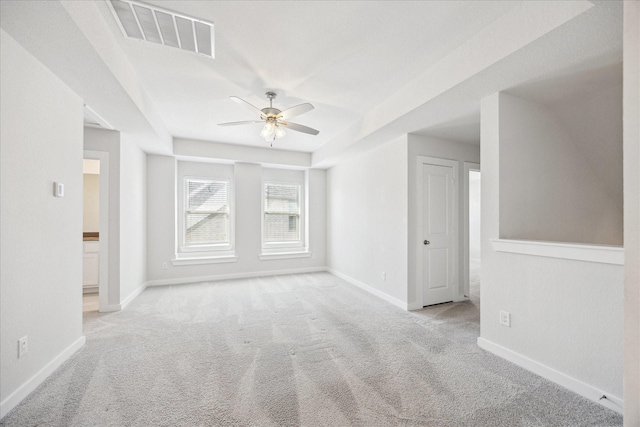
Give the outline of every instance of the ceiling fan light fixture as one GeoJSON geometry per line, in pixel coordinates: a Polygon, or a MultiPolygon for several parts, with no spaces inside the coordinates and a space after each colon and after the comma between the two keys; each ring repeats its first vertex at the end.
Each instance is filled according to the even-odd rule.
{"type": "Polygon", "coordinates": [[[314,109],[313,105],[309,103],[304,103],[287,109],[283,111],[273,107],[273,100],[277,95],[273,92],[268,92],[265,94],[269,102],[269,107],[259,109],[248,102],[238,97],[233,96],[229,97],[235,102],[244,106],[254,112],[259,114],[260,121],[246,121],[223,123],[217,124],[220,126],[241,125],[257,123],[264,121],[264,125],[260,133],[260,137],[264,138],[266,142],[270,142],[272,147],[272,142],[286,135],[283,126],[298,132],[313,135],[317,135],[319,131],[312,128],[287,121],[289,118],[299,115],[314,109]]]}
{"type": "Polygon", "coordinates": [[[275,126],[273,122],[269,121],[267,121],[263,127],[262,132],[261,130],[260,136],[265,139],[265,141],[273,140],[274,139],[275,131],[275,126]]]}
{"type": "Polygon", "coordinates": [[[284,130],[280,126],[276,125],[275,128],[275,137],[276,139],[284,137],[286,134],[284,130]]]}
{"type": "Polygon", "coordinates": [[[285,131],[280,127],[275,118],[268,118],[260,134],[260,136],[268,142],[273,141],[286,135],[285,131]]]}

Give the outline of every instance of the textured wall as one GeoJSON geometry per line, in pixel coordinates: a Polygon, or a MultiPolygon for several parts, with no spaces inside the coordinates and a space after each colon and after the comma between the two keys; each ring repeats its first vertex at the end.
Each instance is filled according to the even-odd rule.
{"type": "MultiPolygon", "coordinates": [[[[622,245],[622,214],[618,191],[610,190],[604,179],[596,173],[585,153],[593,151],[580,141],[573,141],[570,133],[565,130],[567,124],[560,120],[545,106],[514,96],[502,93],[500,97],[500,237],[508,239],[538,240],[598,244],[622,245]]],[[[596,141],[607,146],[617,144],[604,139],[596,141]]],[[[618,117],[610,117],[619,125],[618,117]]],[[[621,159],[616,170],[620,173],[621,159]]]]}
{"type": "Polygon", "coordinates": [[[4,409],[7,398],[67,349],[82,339],[82,301],[80,292],[82,281],[82,100],[46,68],[29,54],[2,30],[1,35],[1,120],[0,124],[1,192],[0,225],[1,229],[0,308],[0,399],[4,409]],[[29,336],[29,351],[22,359],[17,357],[17,340],[24,335],[29,336]],[[53,181],[65,183],[65,195],[61,199],[53,196],[53,181]]]}
{"type": "Polygon", "coordinates": [[[491,240],[498,238],[501,215],[500,207],[504,201],[502,174],[502,118],[503,108],[511,108],[512,102],[503,107],[504,94],[495,94],[482,101],[482,264],[481,337],[486,340],[617,397],[622,397],[622,338],[623,266],[499,252],[494,251],[491,240]],[[499,324],[499,310],[511,312],[511,328],[499,324]]]}
{"type": "Polygon", "coordinates": [[[146,154],[137,146],[137,138],[133,135],[121,133],[120,202],[120,302],[124,301],[134,292],[146,282],[146,235],[147,229],[146,225],[147,217],[146,205],[147,201],[146,194],[146,154]]]}
{"type": "Polygon", "coordinates": [[[624,386],[624,417],[625,425],[632,426],[640,425],[640,167],[640,96],[640,2],[626,1],[624,7],[624,166],[625,210],[624,214],[625,226],[624,238],[625,244],[625,311],[624,386]]]}
{"type": "Polygon", "coordinates": [[[407,237],[408,227],[407,147],[406,138],[400,138],[342,162],[327,171],[328,218],[328,263],[331,268],[406,304],[407,300],[407,237]],[[386,281],[382,277],[382,272],[386,272],[386,281]]]}

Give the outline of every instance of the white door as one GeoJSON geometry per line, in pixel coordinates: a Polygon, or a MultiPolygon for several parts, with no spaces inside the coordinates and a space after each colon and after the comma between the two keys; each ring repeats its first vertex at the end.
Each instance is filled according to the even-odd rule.
{"type": "Polygon", "coordinates": [[[419,236],[422,244],[422,284],[423,306],[452,301],[456,284],[455,269],[456,230],[454,209],[455,201],[454,175],[452,167],[428,164],[422,164],[422,225],[423,235],[419,236]]]}

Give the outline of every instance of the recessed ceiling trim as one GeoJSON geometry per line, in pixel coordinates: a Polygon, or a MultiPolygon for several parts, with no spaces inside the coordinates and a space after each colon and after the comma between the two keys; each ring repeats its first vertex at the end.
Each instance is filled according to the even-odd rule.
{"type": "Polygon", "coordinates": [[[110,124],[102,117],[86,104],[84,106],[84,126],[105,129],[114,130],[114,127],[110,124]]]}
{"type": "Polygon", "coordinates": [[[188,16],[179,14],[142,3],[130,0],[106,0],[122,33],[125,37],[137,40],[141,40],[189,51],[214,58],[214,24],[209,22],[188,16]]]}

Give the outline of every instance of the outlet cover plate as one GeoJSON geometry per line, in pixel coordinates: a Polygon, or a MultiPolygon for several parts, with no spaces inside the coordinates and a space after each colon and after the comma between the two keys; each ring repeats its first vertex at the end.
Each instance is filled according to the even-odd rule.
{"type": "Polygon", "coordinates": [[[510,313],[505,311],[500,311],[500,324],[507,327],[510,327],[510,313]]]}
{"type": "Polygon", "coordinates": [[[24,336],[18,340],[18,358],[20,358],[24,356],[28,351],[28,336],[24,336]]]}

